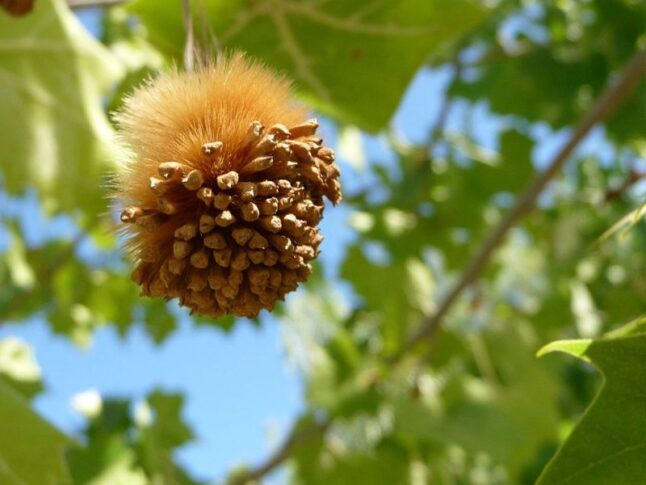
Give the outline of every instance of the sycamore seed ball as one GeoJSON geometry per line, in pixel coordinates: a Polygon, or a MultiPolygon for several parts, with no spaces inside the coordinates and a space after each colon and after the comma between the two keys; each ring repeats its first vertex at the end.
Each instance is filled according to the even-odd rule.
{"type": "Polygon", "coordinates": [[[325,197],[335,204],[342,199],[334,153],[317,135],[318,122],[307,118],[305,109],[292,102],[289,82],[239,54],[191,73],[175,72],[161,76],[135,91],[116,117],[121,141],[129,149],[130,157],[117,179],[116,201],[123,207],[121,215],[122,228],[127,237],[127,247],[137,262],[132,278],[141,288],[142,296],[176,298],[195,313],[215,317],[227,314],[252,317],[264,309],[272,310],[275,303],[308,278],[312,270],[311,262],[318,254],[322,238],[318,226],[323,214],[325,197]]]}

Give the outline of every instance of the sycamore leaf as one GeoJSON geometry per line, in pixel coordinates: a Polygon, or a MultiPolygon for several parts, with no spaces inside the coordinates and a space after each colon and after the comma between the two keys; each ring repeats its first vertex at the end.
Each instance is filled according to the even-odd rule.
{"type": "Polygon", "coordinates": [[[538,485],[573,484],[584,483],[588,485],[622,483],[641,483],[646,475],[646,415],[644,401],[646,394],[646,376],[643,371],[643,364],[646,358],[646,315],[628,325],[597,340],[553,342],[539,351],[539,356],[554,351],[560,351],[591,361],[604,375],[603,387],[571,434],[544,470],[538,481],[538,485]]]}
{"type": "Polygon", "coordinates": [[[0,140],[0,169],[3,174],[3,182],[9,191],[18,192],[30,186],[37,187],[47,209],[51,211],[80,209],[91,216],[105,208],[102,176],[110,159],[107,144],[111,137],[111,131],[101,104],[101,96],[120,73],[122,67],[105,49],[88,34],[62,0],[38,0],[31,15],[18,19],[0,14],[0,140]]]}
{"type": "MultiPolygon", "coordinates": [[[[484,18],[486,10],[475,0],[424,0],[390,0],[386,2],[377,0],[332,0],[324,2],[305,2],[293,0],[250,2],[239,0],[214,0],[203,3],[204,7],[196,9],[196,26],[202,25],[201,18],[206,16],[218,39],[224,46],[242,49],[294,78],[303,95],[320,111],[367,130],[376,131],[384,128],[395,110],[406,87],[422,64],[433,54],[455,41],[484,18]]],[[[152,0],[136,0],[131,7],[147,28],[153,43],[163,50],[179,59],[183,49],[185,35],[178,3],[152,0]]]]}
{"type": "Polygon", "coordinates": [[[27,484],[50,485],[57,485],[68,481],[68,473],[64,458],[64,450],[72,441],[31,410],[28,402],[19,394],[0,379],[0,483],[7,485],[23,485],[27,484]]]}
{"type": "Polygon", "coordinates": [[[42,390],[42,377],[41,370],[36,360],[33,349],[28,343],[20,339],[13,337],[8,337],[0,340],[0,380],[3,380],[19,392],[29,398],[30,398],[42,390]]]}

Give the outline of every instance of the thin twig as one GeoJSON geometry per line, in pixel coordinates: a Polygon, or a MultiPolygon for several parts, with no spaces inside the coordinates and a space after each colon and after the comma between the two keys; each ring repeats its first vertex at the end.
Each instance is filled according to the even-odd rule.
{"type": "MultiPolygon", "coordinates": [[[[520,197],[507,215],[491,233],[467,267],[454,287],[442,302],[433,316],[422,325],[418,332],[414,334],[391,360],[391,364],[396,364],[422,341],[432,337],[439,327],[444,317],[462,292],[477,279],[494,251],[502,242],[508,230],[516,224],[520,218],[532,209],[539,195],[548,183],[559,171],[572,153],[594,125],[607,119],[625,100],[635,87],[646,71],[646,51],[639,51],[632,60],[617,82],[607,88],[595,105],[586,115],[578,125],[568,141],[556,155],[546,170],[539,174],[520,197]]],[[[229,485],[243,485],[248,482],[260,479],[280,465],[290,457],[295,447],[325,432],[333,422],[329,419],[323,423],[304,429],[294,428],[285,441],[269,459],[259,466],[231,480],[229,485]]]]}
{"type": "Polygon", "coordinates": [[[613,201],[622,196],[625,192],[642,179],[646,179],[646,171],[639,171],[633,167],[629,172],[627,177],[622,183],[617,186],[609,188],[606,192],[604,196],[604,202],[608,203],[613,201]]]}
{"type": "Polygon", "coordinates": [[[618,81],[609,86],[592,108],[579,123],[569,139],[556,155],[546,169],[537,175],[524,192],[518,197],[516,202],[509,212],[492,231],[463,272],[455,285],[442,301],[435,312],[392,358],[392,362],[397,362],[421,342],[430,338],[440,326],[443,319],[462,292],[478,278],[495,250],[503,241],[508,231],[528,212],[533,208],[538,197],[545,187],[560,170],[578,145],[585,137],[594,125],[605,120],[621,105],[636,86],[646,71],[646,51],[639,51],[624,71],[618,81]]]}
{"type": "Polygon", "coordinates": [[[128,0],[67,0],[68,6],[72,9],[76,9],[92,7],[108,7],[117,5],[125,3],[128,0]]]}
{"type": "Polygon", "coordinates": [[[226,482],[229,485],[241,485],[259,480],[273,470],[289,457],[290,457],[294,448],[314,437],[325,433],[333,422],[328,418],[322,422],[303,429],[294,428],[290,434],[283,443],[264,463],[253,469],[247,472],[234,476],[226,482]]]}

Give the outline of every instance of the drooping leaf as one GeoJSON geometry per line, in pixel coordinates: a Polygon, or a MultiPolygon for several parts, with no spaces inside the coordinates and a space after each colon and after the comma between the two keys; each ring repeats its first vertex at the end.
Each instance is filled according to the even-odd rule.
{"type": "Polygon", "coordinates": [[[539,485],[582,483],[594,485],[617,483],[640,483],[646,475],[646,433],[646,414],[644,410],[644,396],[646,392],[646,377],[643,371],[643,364],[646,357],[646,317],[642,317],[625,327],[609,334],[603,338],[595,340],[553,342],[542,349],[539,355],[557,351],[564,352],[592,362],[604,375],[604,383],[599,393],[571,434],[545,469],[538,481],[539,485]]]}
{"type": "Polygon", "coordinates": [[[0,14],[0,138],[0,168],[3,173],[3,182],[10,192],[21,191],[30,186],[38,187],[45,207],[50,211],[69,210],[80,210],[91,216],[104,209],[106,201],[103,197],[105,184],[104,173],[111,160],[109,145],[111,131],[101,104],[101,95],[119,75],[121,70],[119,63],[87,33],[62,0],[38,0],[31,14],[19,19],[0,14]]]}

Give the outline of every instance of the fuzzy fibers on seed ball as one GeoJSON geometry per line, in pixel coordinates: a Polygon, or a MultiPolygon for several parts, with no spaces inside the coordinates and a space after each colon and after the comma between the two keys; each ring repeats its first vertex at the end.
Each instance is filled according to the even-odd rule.
{"type": "Polygon", "coordinates": [[[127,159],[116,180],[115,199],[121,208],[121,227],[126,236],[127,248],[137,263],[132,278],[142,289],[142,296],[176,298],[195,313],[217,317],[227,314],[252,317],[264,309],[272,310],[274,304],[309,276],[322,239],[318,226],[323,214],[325,197],[335,204],[341,200],[338,168],[334,161],[334,153],[317,135],[318,122],[306,119],[306,110],[292,101],[290,83],[266,68],[237,54],[192,72],[174,72],[163,75],[136,90],[116,116],[121,144],[127,149],[127,159]]]}

